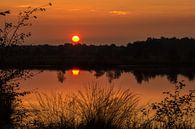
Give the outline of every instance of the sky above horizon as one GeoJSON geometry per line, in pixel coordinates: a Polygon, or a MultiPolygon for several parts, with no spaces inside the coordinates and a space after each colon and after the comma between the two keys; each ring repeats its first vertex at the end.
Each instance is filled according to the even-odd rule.
{"type": "MultiPolygon", "coordinates": [[[[71,41],[71,36],[78,33],[81,37],[81,42],[88,44],[109,44],[113,43],[122,45],[138,40],[144,40],[148,37],[179,37],[177,38],[186,37],[195,37],[195,0],[125,0],[53,0],[49,1],[45,0],[0,0],[0,11],[10,9],[12,14],[6,18],[6,20],[13,18],[17,18],[17,14],[22,10],[29,6],[36,7],[46,4],[50,2],[54,5],[50,7],[49,6],[47,11],[43,13],[37,13],[38,19],[33,22],[33,26],[27,29],[32,32],[32,37],[26,41],[29,44],[61,44],[71,41]]],[[[5,18],[0,17],[0,22],[4,21],[5,18]]]]}

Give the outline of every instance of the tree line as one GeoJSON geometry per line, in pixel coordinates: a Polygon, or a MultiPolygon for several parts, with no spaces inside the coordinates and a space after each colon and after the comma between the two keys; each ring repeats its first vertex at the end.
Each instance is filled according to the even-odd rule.
{"type": "Polygon", "coordinates": [[[4,67],[9,66],[24,66],[28,67],[35,66],[43,66],[41,67],[52,66],[56,67],[59,66],[94,66],[92,67],[101,66],[106,66],[129,65],[140,65],[144,66],[153,65],[177,65],[182,66],[195,64],[195,40],[191,38],[180,38],[182,39],[174,38],[168,38],[162,37],[158,39],[156,38],[149,38],[145,41],[138,41],[131,43],[129,43],[125,46],[116,46],[115,44],[107,45],[89,45],[83,44],[73,45],[69,43],[66,43],[63,45],[54,46],[46,44],[47,45],[14,45],[6,46],[0,45],[0,56],[1,62],[4,62],[4,67]]]}

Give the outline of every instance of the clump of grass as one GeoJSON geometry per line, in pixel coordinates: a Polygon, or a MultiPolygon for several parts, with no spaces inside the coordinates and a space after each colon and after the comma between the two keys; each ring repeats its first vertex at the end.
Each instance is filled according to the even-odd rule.
{"type": "Polygon", "coordinates": [[[78,91],[78,93],[73,94],[69,96],[63,97],[63,95],[59,93],[51,96],[44,94],[37,94],[38,106],[33,106],[32,115],[33,120],[30,120],[31,122],[30,126],[36,128],[60,128],[67,129],[83,128],[87,129],[88,128],[93,129],[97,128],[106,129],[123,128],[128,125],[133,117],[136,108],[137,102],[137,98],[129,89],[124,91],[119,89],[115,89],[114,87],[102,87],[97,83],[93,83],[88,86],[85,91],[78,91]]]}
{"type": "Polygon", "coordinates": [[[135,111],[137,103],[137,97],[128,89],[126,90],[114,89],[114,87],[102,87],[97,84],[98,83],[93,83],[89,87],[88,86],[84,92],[79,91],[78,93],[73,96],[75,102],[75,106],[77,107],[75,114],[79,114],[78,115],[80,119],[80,127],[83,128],[94,128],[92,129],[99,128],[104,129],[123,128],[128,125],[133,117],[133,115],[135,111]]]}
{"type": "Polygon", "coordinates": [[[31,104],[32,109],[31,114],[31,123],[29,123],[29,126],[35,128],[41,128],[56,129],[57,128],[62,129],[60,128],[67,129],[76,127],[75,115],[71,111],[70,113],[69,108],[71,108],[71,103],[70,99],[69,99],[61,93],[57,93],[50,95],[49,95],[42,93],[37,93],[36,96],[38,101],[38,105],[33,104],[32,106],[31,104]]]}

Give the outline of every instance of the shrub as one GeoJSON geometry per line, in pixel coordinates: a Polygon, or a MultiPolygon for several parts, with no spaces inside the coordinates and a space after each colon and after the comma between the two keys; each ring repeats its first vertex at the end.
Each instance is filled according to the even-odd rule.
{"type": "Polygon", "coordinates": [[[185,85],[183,82],[184,81],[182,81],[175,84],[175,88],[173,92],[163,92],[163,94],[167,95],[161,102],[153,103],[152,106],[153,111],[155,111],[154,120],[158,122],[161,128],[194,128],[191,126],[193,126],[195,115],[195,109],[194,100],[193,100],[195,96],[194,97],[195,90],[192,90],[187,93],[183,94],[185,93],[182,94],[182,90],[184,89],[185,85]]]}
{"type": "MultiPolygon", "coordinates": [[[[26,79],[32,76],[32,75],[29,71],[20,69],[8,68],[10,69],[0,69],[0,121],[0,128],[10,128],[14,126],[16,127],[17,125],[21,123],[22,118],[25,114],[24,109],[22,112],[22,107],[19,106],[20,102],[21,101],[19,97],[26,95],[28,92],[19,92],[19,85],[18,80],[22,79],[26,79]]],[[[9,52],[7,48],[10,46],[20,44],[24,42],[26,38],[27,38],[32,34],[22,32],[21,29],[28,26],[32,26],[30,20],[37,17],[33,14],[38,11],[45,11],[45,8],[32,8],[30,7],[25,10],[19,13],[18,18],[16,22],[11,22],[5,21],[4,26],[0,26],[0,47],[5,49],[0,50],[0,67],[10,67],[6,65],[6,61],[5,61],[9,52]]],[[[3,11],[5,12],[0,12],[0,16],[6,16],[10,14],[10,11],[3,11]]]]}

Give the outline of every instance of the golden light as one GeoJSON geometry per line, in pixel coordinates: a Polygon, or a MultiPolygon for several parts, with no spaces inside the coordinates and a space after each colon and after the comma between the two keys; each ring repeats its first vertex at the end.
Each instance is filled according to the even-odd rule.
{"type": "Polygon", "coordinates": [[[78,43],[80,41],[80,37],[78,35],[74,35],[73,37],[72,35],[72,40],[74,43],[78,43]]]}
{"type": "Polygon", "coordinates": [[[79,69],[73,69],[72,71],[72,75],[77,76],[79,75],[80,71],[79,69]]]}

